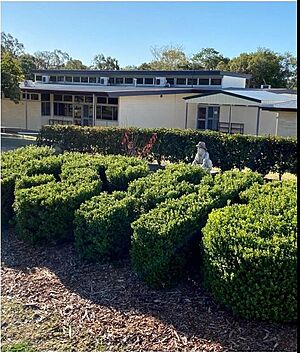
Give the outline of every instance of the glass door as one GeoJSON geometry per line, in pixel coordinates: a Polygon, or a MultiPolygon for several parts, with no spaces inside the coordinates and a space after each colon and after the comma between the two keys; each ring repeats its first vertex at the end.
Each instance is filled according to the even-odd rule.
{"type": "Polygon", "coordinates": [[[93,124],[93,105],[83,105],[83,110],[82,125],[85,126],[92,126],[93,124]]]}
{"type": "Polygon", "coordinates": [[[197,123],[197,129],[204,130],[218,130],[220,107],[210,106],[202,107],[204,106],[198,106],[197,123]]]}

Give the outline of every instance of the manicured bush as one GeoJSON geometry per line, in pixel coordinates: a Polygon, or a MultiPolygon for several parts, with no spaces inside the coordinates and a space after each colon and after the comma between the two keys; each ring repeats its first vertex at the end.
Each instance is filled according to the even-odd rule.
{"type": "Polygon", "coordinates": [[[287,322],[297,320],[297,245],[296,241],[297,227],[297,215],[295,185],[284,183],[280,184],[271,182],[261,187],[256,186],[244,195],[251,197],[249,204],[228,206],[222,209],[214,210],[209,216],[208,221],[203,230],[203,244],[205,277],[207,285],[216,299],[237,314],[247,318],[287,322]],[[255,194],[255,190],[260,192],[257,199],[252,199],[255,194]]]}
{"type": "Polygon", "coordinates": [[[175,200],[168,200],[147,213],[139,217],[136,221],[132,223],[133,232],[131,254],[132,264],[137,273],[151,286],[160,287],[168,286],[175,282],[182,276],[186,264],[188,260],[187,254],[191,251],[191,244],[195,242],[195,237],[200,242],[200,234],[196,232],[205,224],[208,215],[213,209],[225,206],[229,200],[237,200],[240,192],[244,190],[256,182],[262,183],[263,179],[258,173],[250,172],[229,171],[216,176],[214,179],[210,176],[204,177],[199,185],[197,193],[183,196],[175,200]]]}
{"type": "Polygon", "coordinates": [[[208,148],[213,165],[220,168],[224,171],[235,168],[242,169],[247,167],[264,175],[270,172],[275,172],[281,175],[286,172],[297,174],[297,139],[290,137],[240,135],[236,134],[232,135],[211,131],[203,131],[191,129],[184,130],[180,129],[169,129],[163,128],[153,129],[108,127],[84,127],[55,125],[42,127],[38,144],[51,146],[58,145],[64,150],[73,151],[96,152],[106,154],[124,154],[128,152],[122,143],[125,134],[130,135],[136,149],[142,149],[154,133],[157,137],[151,151],[151,156],[159,161],[163,159],[173,162],[183,161],[191,162],[196,152],[196,144],[200,141],[204,141],[208,148]]]}
{"type": "Polygon", "coordinates": [[[103,193],[98,196],[96,196],[82,204],[75,214],[75,232],[75,244],[81,256],[88,260],[92,260],[101,262],[120,258],[127,254],[129,248],[131,231],[130,224],[136,217],[138,213],[138,204],[137,199],[122,192],[118,191],[111,194],[103,193]]]}
{"type": "Polygon", "coordinates": [[[27,189],[36,186],[46,184],[50,182],[55,182],[56,180],[54,176],[55,175],[47,174],[38,174],[40,175],[36,175],[30,176],[26,175],[16,180],[15,185],[15,190],[23,189],[27,189]]]}

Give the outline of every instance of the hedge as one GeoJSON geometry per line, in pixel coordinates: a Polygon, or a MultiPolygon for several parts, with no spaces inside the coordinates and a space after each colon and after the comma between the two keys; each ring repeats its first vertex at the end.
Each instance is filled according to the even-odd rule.
{"type": "Polygon", "coordinates": [[[199,184],[201,180],[207,173],[200,167],[196,167],[182,163],[166,167],[165,169],[136,180],[130,183],[128,189],[127,193],[117,193],[100,195],[85,202],[76,213],[75,218],[75,235],[77,248],[82,257],[89,260],[102,261],[119,258],[128,254],[130,239],[132,232],[130,225],[139,215],[154,207],[159,203],[172,198],[176,198],[196,191],[196,185],[191,183],[199,184]]]}
{"type": "Polygon", "coordinates": [[[240,192],[256,182],[262,183],[263,179],[258,173],[250,172],[229,171],[216,176],[214,180],[210,177],[204,177],[200,184],[197,192],[189,195],[185,195],[176,200],[168,200],[142,216],[132,223],[133,233],[132,239],[131,258],[133,266],[138,275],[147,282],[150,286],[159,287],[163,287],[170,286],[182,276],[188,260],[188,254],[191,250],[191,244],[195,244],[195,238],[198,239],[197,245],[199,243],[200,235],[197,231],[204,225],[207,219],[208,215],[213,209],[225,206],[229,200],[236,201],[240,192]]]}
{"type": "Polygon", "coordinates": [[[42,127],[38,140],[38,145],[59,146],[62,150],[73,151],[96,152],[106,154],[125,154],[129,151],[122,142],[126,133],[131,138],[137,150],[143,148],[155,133],[157,137],[151,151],[151,156],[159,162],[163,159],[173,162],[183,161],[191,163],[196,152],[195,145],[200,141],[204,141],[208,148],[213,165],[220,168],[224,171],[236,168],[241,170],[247,167],[264,175],[270,172],[279,173],[280,177],[284,172],[297,173],[297,139],[271,136],[257,136],[236,134],[232,135],[211,131],[202,131],[191,129],[186,130],[161,128],[153,129],[106,127],[86,127],[53,125],[42,127]]]}
{"type": "Polygon", "coordinates": [[[234,313],[247,318],[287,322],[297,320],[297,245],[296,241],[297,231],[296,183],[272,183],[262,186],[256,186],[245,192],[244,201],[249,197],[249,204],[228,206],[222,209],[213,211],[209,216],[208,222],[203,229],[204,264],[206,283],[217,300],[231,309],[234,313]],[[255,199],[251,199],[254,194],[255,199]]]}

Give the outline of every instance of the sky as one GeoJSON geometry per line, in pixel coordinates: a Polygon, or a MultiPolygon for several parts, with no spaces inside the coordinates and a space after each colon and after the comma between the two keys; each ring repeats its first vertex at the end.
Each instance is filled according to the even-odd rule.
{"type": "Polygon", "coordinates": [[[15,2],[1,1],[1,30],[11,34],[24,44],[26,52],[31,53],[38,51],[50,51],[57,49],[67,52],[73,58],[82,60],[84,64],[91,65],[93,57],[99,53],[117,58],[121,67],[128,65],[137,65],[152,60],[150,48],[168,45],[181,45],[188,56],[198,52],[203,48],[212,47],[225,56],[231,58],[241,53],[254,51],[259,47],[265,47],[279,53],[290,52],[296,56],[296,1],[284,2],[164,2],[26,2],[15,2]]]}

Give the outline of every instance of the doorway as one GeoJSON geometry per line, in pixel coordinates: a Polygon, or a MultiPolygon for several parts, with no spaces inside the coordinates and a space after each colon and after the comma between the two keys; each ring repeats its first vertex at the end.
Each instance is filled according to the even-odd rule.
{"type": "Polygon", "coordinates": [[[198,106],[197,119],[197,129],[204,130],[213,130],[217,131],[219,123],[220,107],[216,106],[198,106]]]}

